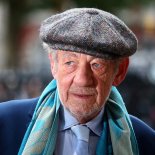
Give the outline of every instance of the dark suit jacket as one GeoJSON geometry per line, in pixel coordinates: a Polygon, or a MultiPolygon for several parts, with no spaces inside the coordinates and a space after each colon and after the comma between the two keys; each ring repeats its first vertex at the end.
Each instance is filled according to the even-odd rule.
{"type": "MultiPolygon", "coordinates": [[[[9,101],[4,103],[0,103],[0,155],[17,155],[17,153],[19,149],[21,143],[26,130],[32,117],[38,98],[33,99],[19,100],[9,101]]],[[[149,127],[143,122],[137,118],[133,116],[130,116],[138,143],[140,154],[141,155],[155,155],[155,131],[149,127]]]]}

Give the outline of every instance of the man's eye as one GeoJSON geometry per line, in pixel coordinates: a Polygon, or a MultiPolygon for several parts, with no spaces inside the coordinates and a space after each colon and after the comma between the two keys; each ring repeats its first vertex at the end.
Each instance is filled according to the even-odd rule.
{"type": "Polygon", "coordinates": [[[64,63],[69,66],[69,65],[73,65],[74,63],[74,61],[69,61],[64,63]]]}
{"type": "Polygon", "coordinates": [[[92,64],[93,68],[97,69],[101,67],[101,64],[95,63],[92,64]]]}

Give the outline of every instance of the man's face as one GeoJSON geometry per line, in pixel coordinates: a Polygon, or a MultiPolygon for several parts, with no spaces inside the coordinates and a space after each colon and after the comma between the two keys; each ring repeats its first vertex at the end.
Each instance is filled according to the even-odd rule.
{"type": "Polygon", "coordinates": [[[60,98],[60,99],[63,104],[72,114],[74,116],[81,122],[86,122],[90,120],[96,116],[104,105],[109,95],[110,90],[115,78],[118,71],[118,64],[113,60],[106,60],[88,55],[78,53],[62,51],[58,51],[57,54],[57,61],[54,61],[51,59],[52,72],[54,77],[57,81],[60,98]]]}

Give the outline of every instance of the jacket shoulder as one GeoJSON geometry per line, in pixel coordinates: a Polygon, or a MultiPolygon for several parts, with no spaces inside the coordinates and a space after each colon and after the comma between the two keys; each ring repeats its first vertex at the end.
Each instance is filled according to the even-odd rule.
{"type": "Polygon", "coordinates": [[[155,131],[145,123],[136,117],[134,116],[130,116],[133,127],[135,134],[138,144],[140,155],[146,155],[144,154],[154,155],[155,153],[155,131]]]}
{"type": "Polygon", "coordinates": [[[35,99],[29,99],[13,100],[9,101],[0,103],[0,118],[3,118],[8,116],[10,117],[12,115],[18,115],[26,113],[30,110],[34,108],[35,108],[36,104],[38,100],[38,98],[33,98],[35,99]]]}
{"type": "Polygon", "coordinates": [[[0,103],[0,154],[3,155],[7,155],[9,154],[16,155],[18,151],[23,138],[26,130],[32,117],[38,98],[34,98],[36,99],[28,99],[14,100],[6,102],[0,103]]]}

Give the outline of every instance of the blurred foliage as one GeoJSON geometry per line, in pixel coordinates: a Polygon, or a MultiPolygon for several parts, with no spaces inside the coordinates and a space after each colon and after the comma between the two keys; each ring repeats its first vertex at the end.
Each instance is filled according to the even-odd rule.
{"type": "Polygon", "coordinates": [[[93,7],[105,10],[106,11],[115,11],[113,10],[125,7],[133,7],[137,5],[145,5],[149,3],[154,2],[154,0],[148,0],[150,1],[146,0],[118,0],[120,1],[114,0],[106,0],[108,1],[104,0],[82,0],[84,1],[78,0],[74,0],[78,6],[79,7],[93,7]]]}
{"type": "MultiPolygon", "coordinates": [[[[71,0],[77,4],[77,7],[94,7],[106,10],[112,10],[116,8],[129,7],[131,7],[135,5],[145,5],[149,3],[154,2],[154,0],[118,0],[120,1],[112,0],[107,0],[109,1],[103,0],[71,0]]],[[[0,0],[1,1],[6,2],[10,4],[12,5],[10,6],[16,6],[14,7],[21,8],[22,10],[22,12],[27,12],[32,11],[36,9],[43,8],[49,8],[59,10],[61,6],[65,0],[21,0],[0,0]]],[[[15,10],[18,11],[18,9],[15,10]]],[[[19,10],[20,12],[20,9],[19,10]]]]}

